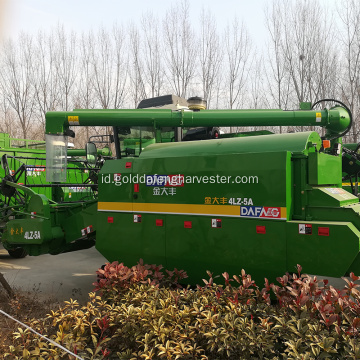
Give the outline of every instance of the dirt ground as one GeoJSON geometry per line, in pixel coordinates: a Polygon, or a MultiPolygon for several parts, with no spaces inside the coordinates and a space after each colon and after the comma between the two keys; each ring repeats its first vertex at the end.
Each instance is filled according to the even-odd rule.
{"type": "Polygon", "coordinates": [[[52,297],[59,301],[67,300],[70,298],[76,299],[80,302],[86,302],[88,293],[94,289],[92,284],[96,279],[96,271],[101,265],[105,264],[106,260],[95,248],[57,255],[43,255],[35,257],[28,256],[22,259],[14,259],[10,257],[5,249],[0,245],[0,271],[11,286],[26,291],[30,291],[37,294],[39,298],[43,296],[46,298],[52,297]]]}
{"type": "MultiPolygon", "coordinates": [[[[43,255],[36,257],[28,257],[21,259],[12,259],[4,248],[0,245],[0,271],[16,294],[11,300],[0,283],[0,309],[21,321],[31,318],[44,318],[46,314],[62,305],[64,300],[75,299],[81,304],[87,303],[88,295],[94,288],[92,284],[96,279],[96,270],[107,261],[95,248],[53,256],[49,255],[43,255]]],[[[11,344],[11,333],[20,326],[0,313],[0,358],[3,351],[3,346],[11,344]]]]}

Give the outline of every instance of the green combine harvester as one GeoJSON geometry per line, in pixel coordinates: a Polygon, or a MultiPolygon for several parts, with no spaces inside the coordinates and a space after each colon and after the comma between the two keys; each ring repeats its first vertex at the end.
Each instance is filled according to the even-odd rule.
{"type": "MultiPolygon", "coordinates": [[[[28,195],[34,193],[43,195],[50,202],[72,203],[76,204],[85,200],[92,200],[96,199],[96,184],[91,180],[92,175],[95,170],[89,166],[85,158],[86,154],[85,150],[81,149],[67,149],[66,182],[61,184],[50,184],[46,179],[46,143],[43,141],[38,141],[12,138],[6,133],[0,133],[0,155],[2,167],[0,169],[0,176],[2,180],[0,195],[0,228],[1,234],[6,227],[6,223],[15,218],[23,218],[28,215],[27,208],[27,203],[28,195]],[[8,187],[7,182],[14,183],[8,187]]],[[[4,246],[12,257],[19,258],[23,257],[27,255],[26,247],[21,247],[16,244],[11,244],[3,241],[4,246]]],[[[98,156],[110,156],[110,150],[106,147],[98,151],[98,156]]],[[[36,235],[22,233],[21,227],[20,234],[26,237],[36,237],[36,235]]],[[[37,218],[36,209],[31,214],[32,218],[37,218]]]]}
{"type": "MultiPolygon", "coordinates": [[[[30,255],[52,254],[84,248],[92,244],[110,261],[117,260],[133,266],[141,258],[147,263],[157,263],[169,268],[180,268],[187,271],[189,284],[200,283],[207,269],[216,274],[224,272],[238,274],[244,269],[260,282],[265,276],[272,280],[287,271],[294,272],[297,264],[302,264],[304,272],[321,275],[339,277],[352,271],[360,275],[360,206],[358,197],[342,188],[343,176],[355,176],[357,170],[349,163],[358,161],[353,150],[343,151],[342,138],[350,129],[352,122],[350,111],[341,103],[328,109],[313,110],[310,103],[303,103],[300,110],[291,111],[275,110],[207,110],[193,99],[189,107],[178,106],[174,109],[150,108],[123,110],[76,110],[69,112],[48,112],[46,116],[46,173],[49,186],[60,187],[68,181],[65,161],[67,157],[66,138],[73,135],[80,126],[112,126],[116,158],[106,160],[97,173],[97,191],[95,199],[84,199],[76,202],[52,201],[44,193],[35,193],[31,187],[3,179],[2,188],[23,191],[25,204],[21,215],[8,220],[1,239],[6,247],[24,248],[30,255]],[[315,131],[284,134],[261,132],[224,135],[219,132],[218,126],[227,127],[268,126],[317,126],[326,129],[324,139],[315,131]]],[[[96,167],[96,145],[90,142],[86,147],[87,163],[96,167]]]]}

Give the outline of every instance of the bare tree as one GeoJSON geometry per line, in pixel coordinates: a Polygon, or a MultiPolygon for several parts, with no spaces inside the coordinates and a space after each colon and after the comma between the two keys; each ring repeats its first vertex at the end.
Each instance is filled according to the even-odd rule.
{"type": "Polygon", "coordinates": [[[318,34],[319,29],[318,25],[320,20],[320,11],[319,7],[313,7],[312,12],[304,2],[299,2],[293,7],[289,6],[288,3],[283,2],[283,8],[287,9],[286,17],[290,17],[291,21],[287,20],[283,22],[283,35],[284,33],[283,50],[285,55],[287,70],[290,75],[297,99],[300,102],[311,99],[311,87],[310,85],[313,63],[318,51],[316,38],[318,34]]]}
{"type": "Polygon", "coordinates": [[[17,46],[10,40],[4,44],[2,52],[2,64],[0,74],[0,85],[6,101],[15,113],[20,124],[23,138],[26,138],[31,124],[31,118],[34,111],[35,101],[33,89],[33,47],[32,38],[22,33],[17,40],[17,46]]]}
{"type": "Polygon", "coordinates": [[[200,67],[200,75],[202,86],[203,96],[207,101],[209,108],[211,101],[214,87],[219,78],[220,67],[222,60],[222,50],[220,44],[220,38],[217,30],[215,18],[210,12],[210,11],[203,8],[200,17],[200,24],[201,28],[200,33],[199,51],[200,67]]]}
{"type": "Polygon", "coordinates": [[[273,1],[271,10],[268,8],[265,9],[266,24],[270,37],[270,41],[267,47],[268,49],[268,67],[265,72],[265,74],[267,79],[269,98],[270,96],[269,107],[273,107],[274,105],[279,108],[287,108],[290,94],[290,84],[289,73],[286,71],[284,54],[283,49],[282,27],[284,14],[280,11],[279,4],[273,1]]]}
{"type": "Polygon", "coordinates": [[[94,76],[93,66],[92,61],[92,57],[94,50],[94,37],[91,31],[88,33],[82,33],[81,37],[79,41],[79,55],[80,59],[79,61],[80,65],[79,72],[79,80],[76,84],[75,98],[74,100],[76,108],[80,108],[91,109],[95,107],[95,101],[94,76]]]}
{"type": "Polygon", "coordinates": [[[45,115],[47,111],[52,111],[56,109],[59,101],[59,93],[58,78],[55,66],[56,57],[55,50],[55,39],[53,34],[46,35],[43,31],[40,31],[35,40],[34,63],[33,72],[34,76],[33,79],[35,102],[36,100],[37,116],[39,121],[42,125],[44,130],[45,122],[45,115]]]}
{"type": "Polygon", "coordinates": [[[319,97],[326,98],[333,96],[336,92],[337,67],[337,58],[334,43],[334,35],[331,19],[325,7],[321,7],[319,1],[300,0],[295,2],[284,0],[275,0],[271,8],[267,8],[266,16],[270,39],[269,65],[267,69],[267,76],[269,88],[270,100],[279,106],[285,108],[298,106],[299,102],[310,101],[317,101],[319,97]]]}
{"type": "Polygon", "coordinates": [[[62,110],[70,110],[71,105],[71,99],[73,96],[73,90],[77,75],[78,66],[77,59],[77,39],[75,33],[67,34],[63,26],[59,25],[58,26],[55,31],[56,46],[55,51],[55,64],[57,79],[57,84],[59,92],[59,105],[62,110]]]}
{"type": "Polygon", "coordinates": [[[131,87],[130,91],[132,95],[133,103],[134,107],[137,107],[138,103],[143,99],[146,98],[145,78],[144,74],[144,70],[141,57],[141,41],[139,32],[135,25],[131,24],[129,29],[130,53],[130,77],[131,87]]]}
{"type": "Polygon", "coordinates": [[[338,11],[345,29],[339,34],[341,35],[340,39],[344,49],[344,56],[345,60],[343,66],[343,75],[341,85],[341,92],[342,98],[348,105],[353,114],[354,120],[352,139],[353,143],[358,141],[360,112],[359,110],[360,100],[360,2],[353,0],[345,0],[342,4],[338,11]]]}
{"type": "Polygon", "coordinates": [[[265,79],[264,61],[262,56],[256,57],[254,55],[253,66],[251,67],[250,78],[250,83],[249,87],[250,89],[248,97],[249,97],[249,104],[250,108],[258,109],[264,108],[266,103],[264,91],[265,91],[263,84],[265,79]]]}
{"type": "Polygon", "coordinates": [[[170,83],[175,94],[182,97],[186,97],[191,80],[194,78],[197,52],[196,51],[196,40],[189,16],[189,2],[184,0],[180,3],[180,7],[171,7],[167,13],[163,22],[163,26],[165,50],[165,56],[167,67],[167,75],[169,83],[170,83]]]}
{"type": "Polygon", "coordinates": [[[0,121],[0,131],[3,132],[10,134],[12,137],[17,135],[17,127],[13,125],[16,123],[16,119],[15,115],[10,106],[3,93],[1,93],[0,112],[0,113],[2,117],[2,121],[0,121]]]}
{"type": "Polygon", "coordinates": [[[95,91],[98,100],[102,108],[106,109],[110,108],[112,97],[112,92],[113,72],[112,74],[113,59],[112,55],[113,55],[111,40],[106,30],[102,28],[99,31],[96,36],[96,42],[95,46],[92,46],[92,60],[93,64],[94,84],[95,91]]]}
{"type": "MultiPolygon", "coordinates": [[[[96,99],[94,85],[94,75],[92,57],[94,50],[94,36],[91,30],[89,33],[82,33],[79,43],[79,64],[80,64],[78,80],[75,84],[74,99],[74,108],[91,109],[96,106],[96,99]]],[[[86,127],[84,132],[82,131],[77,133],[74,142],[78,147],[83,147],[88,140],[93,131],[90,127],[86,127]]]]}
{"type": "Polygon", "coordinates": [[[142,54],[143,58],[144,76],[146,81],[146,85],[149,87],[151,96],[159,96],[161,93],[164,80],[164,72],[162,59],[163,55],[159,30],[159,20],[151,11],[142,16],[141,23],[142,26],[143,40],[142,54]]]}
{"type": "Polygon", "coordinates": [[[92,55],[93,73],[95,94],[99,103],[102,108],[119,108],[123,102],[127,73],[127,62],[124,57],[125,36],[121,27],[114,26],[112,33],[110,34],[104,29],[100,29],[96,36],[96,40],[92,47],[92,55]]]}
{"type": "MultiPolygon", "coordinates": [[[[320,6],[318,1],[303,0],[295,2],[291,2],[284,0],[279,0],[274,2],[271,12],[267,14],[267,21],[268,27],[274,47],[276,69],[275,78],[278,82],[285,78],[287,82],[289,75],[291,83],[291,88],[294,92],[294,97],[292,100],[292,107],[298,102],[315,100],[322,93],[324,93],[324,81],[331,75],[331,71],[334,67],[335,53],[333,45],[334,41],[332,26],[325,8],[320,6]]],[[[281,102],[278,95],[278,102],[281,102]]]]}
{"type": "Polygon", "coordinates": [[[123,28],[115,24],[112,31],[114,46],[114,74],[115,78],[114,89],[113,108],[119,108],[123,105],[126,100],[126,91],[128,72],[128,56],[124,54],[125,50],[125,34],[123,28]]]}
{"type": "Polygon", "coordinates": [[[239,24],[238,20],[235,18],[230,26],[227,27],[225,33],[225,51],[226,67],[224,79],[227,92],[228,99],[227,103],[229,108],[239,107],[242,101],[242,99],[245,93],[245,87],[250,71],[250,63],[252,55],[252,46],[249,35],[244,24],[239,24]]]}

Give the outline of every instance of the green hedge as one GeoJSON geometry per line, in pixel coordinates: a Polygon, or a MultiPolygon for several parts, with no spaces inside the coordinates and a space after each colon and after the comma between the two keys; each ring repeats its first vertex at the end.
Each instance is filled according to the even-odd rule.
{"type": "MultiPolygon", "coordinates": [[[[211,272],[204,286],[199,286],[195,289],[183,288],[178,284],[187,274],[181,270],[164,271],[161,266],[139,264],[131,269],[117,263],[111,263],[98,271],[99,281],[95,284],[98,295],[90,292],[88,305],[82,307],[75,301],[67,301],[61,309],[51,312],[45,320],[29,322],[31,326],[85,359],[307,359],[360,359],[359,331],[360,321],[359,290],[355,282],[358,278],[352,273],[343,290],[337,290],[324,281],[300,273],[302,268],[298,265],[298,274],[291,275],[287,274],[278,279],[278,285],[269,284],[266,278],[263,290],[256,287],[250,276],[243,271],[241,275],[230,278],[227,273],[222,274],[224,286],[215,284],[211,272]],[[277,300],[276,304],[269,301],[271,292],[277,300]]],[[[9,347],[5,359],[70,359],[69,355],[28,331],[19,330],[13,334],[14,345],[9,347]]]]}

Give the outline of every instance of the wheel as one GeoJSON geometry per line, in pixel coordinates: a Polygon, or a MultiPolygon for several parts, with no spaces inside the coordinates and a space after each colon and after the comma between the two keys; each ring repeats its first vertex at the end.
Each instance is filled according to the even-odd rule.
{"type": "Polygon", "coordinates": [[[8,252],[11,257],[16,258],[23,258],[27,256],[28,255],[26,251],[22,248],[18,248],[14,249],[9,249],[8,252]]]}

